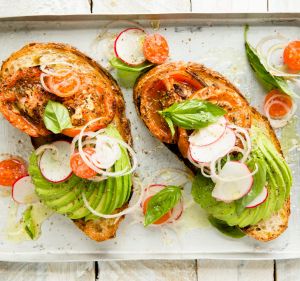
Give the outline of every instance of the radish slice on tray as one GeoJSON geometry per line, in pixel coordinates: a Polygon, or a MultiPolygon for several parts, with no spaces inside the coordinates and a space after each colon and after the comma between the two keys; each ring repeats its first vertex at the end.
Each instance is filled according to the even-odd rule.
{"type": "Polygon", "coordinates": [[[226,127],[225,134],[216,141],[208,145],[202,146],[201,146],[190,144],[189,148],[190,152],[190,155],[193,161],[197,163],[207,163],[224,156],[231,151],[231,150],[235,145],[236,140],[236,136],[232,129],[226,127]]]}
{"type": "Polygon", "coordinates": [[[251,202],[245,207],[248,208],[254,208],[260,205],[265,202],[268,196],[268,191],[266,187],[264,187],[261,193],[251,202]]]}
{"type": "MultiPolygon", "coordinates": [[[[178,204],[177,204],[167,213],[155,222],[152,224],[157,225],[163,225],[168,223],[172,223],[180,218],[183,212],[183,203],[182,199],[181,199],[178,204]]],[[[141,205],[141,206],[142,207],[144,214],[147,208],[144,204],[147,204],[151,197],[152,197],[166,187],[166,185],[160,184],[153,184],[148,186],[145,190],[144,196],[141,205]]]]}
{"type": "Polygon", "coordinates": [[[40,170],[42,174],[47,180],[51,182],[58,183],[67,180],[72,174],[72,170],[70,166],[71,148],[71,144],[66,141],[57,141],[51,144],[57,148],[57,150],[50,149],[46,149],[43,153],[40,158],[39,165],[40,170]]]}
{"type": "Polygon", "coordinates": [[[235,161],[228,161],[220,171],[218,176],[218,180],[216,180],[216,184],[212,193],[212,196],[217,199],[226,202],[230,202],[239,199],[247,194],[251,190],[253,183],[253,177],[251,172],[247,166],[243,163],[235,161]],[[224,181],[219,179],[224,178],[224,181]]]}
{"type": "Polygon", "coordinates": [[[217,141],[224,135],[226,128],[226,121],[225,117],[220,117],[217,122],[206,127],[198,130],[195,130],[189,138],[189,140],[190,144],[200,146],[204,146],[209,145],[217,141]]]}
{"type": "Polygon", "coordinates": [[[114,43],[114,51],[116,56],[125,63],[129,65],[138,65],[146,61],[146,59],[143,53],[143,41],[146,35],[143,29],[135,28],[128,28],[120,33],[117,37],[114,43]]]}
{"type": "Polygon", "coordinates": [[[14,201],[20,204],[28,204],[38,202],[39,200],[35,192],[35,187],[33,183],[32,182],[31,177],[27,175],[18,179],[13,185],[12,190],[12,197],[14,201]]]}

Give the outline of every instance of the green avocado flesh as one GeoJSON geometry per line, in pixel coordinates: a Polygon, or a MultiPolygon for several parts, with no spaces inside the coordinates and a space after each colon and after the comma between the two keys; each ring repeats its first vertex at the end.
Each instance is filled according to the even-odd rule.
{"type": "MultiPolygon", "coordinates": [[[[111,214],[118,208],[122,207],[129,199],[132,184],[131,179],[131,175],[127,175],[119,177],[110,177],[106,180],[99,182],[94,182],[77,177],[73,174],[69,179],[64,182],[58,183],[52,183],[45,179],[41,173],[38,164],[38,158],[34,152],[30,156],[29,173],[35,186],[36,193],[44,204],[54,210],[58,213],[66,215],[72,219],[83,219],[87,220],[96,219],[97,217],[90,212],[86,207],[83,200],[82,195],[84,193],[90,206],[95,210],[101,213],[107,214],[111,214]]],[[[116,162],[112,168],[113,171],[120,171],[131,166],[130,159],[125,148],[121,148],[121,156],[116,162]]],[[[115,127],[109,126],[106,131],[107,134],[113,137],[121,139],[121,137],[115,127]]]]}
{"type": "Polygon", "coordinates": [[[211,196],[215,185],[211,179],[205,177],[200,173],[195,177],[192,188],[192,194],[195,201],[213,217],[224,222],[230,226],[237,226],[241,228],[251,225],[256,225],[259,221],[267,219],[275,212],[282,208],[285,201],[289,196],[292,183],[292,178],[290,169],[284,159],[278,152],[268,137],[261,131],[255,127],[251,129],[251,137],[253,148],[250,157],[250,162],[258,165],[258,171],[254,176],[254,182],[251,190],[255,188],[258,195],[264,185],[268,190],[268,196],[265,202],[258,206],[253,208],[245,208],[245,206],[255,198],[245,198],[252,195],[250,193],[241,199],[228,203],[218,201],[211,196]]]}

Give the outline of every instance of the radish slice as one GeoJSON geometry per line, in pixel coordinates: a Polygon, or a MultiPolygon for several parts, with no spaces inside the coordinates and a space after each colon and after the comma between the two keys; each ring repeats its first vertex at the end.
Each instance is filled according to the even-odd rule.
{"type": "Polygon", "coordinates": [[[46,149],[41,156],[39,163],[39,167],[42,174],[48,181],[56,183],[64,181],[68,179],[72,175],[72,171],[70,166],[71,148],[71,144],[66,141],[57,141],[51,144],[57,148],[57,153],[51,149],[46,149]]]}
{"type": "Polygon", "coordinates": [[[251,202],[245,207],[248,208],[254,208],[260,205],[265,202],[268,196],[268,191],[266,187],[264,187],[261,193],[251,202]]]}
{"type": "Polygon", "coordinates": [[[20,204],[28,204],[38,202],[39,200],[35,192],[35,187],[29,175],[28,175],[18,179],[13,185],[12,188],[12,197],[14,201],[20,204]]]}
{"type": "Polygon", "coordinates": [[[144,30],[137,28],[128,28],[120,33],[117,37],[115,41],[114,46],[115,55],[121,60],[125,63],[129,65],[138,65],[144,62],[146,59],[143,53],[143,40],[146,34],[145,34],[144,30]]]}
{"type": "Polygon", "coordinates": [[[168,223],[172,223],[173,221],[178,220],[181,216],[183,212],[183,202],[181,199],[180,202],[174,206],[174,207],[171,212],[171,216],[168,221],[168,223]]]}
{"type": "Polygon", "coordinates": [[[150,197],[154,196],[154,195],[162,190],[166,187],[166,185],[158,184],[155,184],[151,185],[146,188],[145,189],[144,197],[142,201],[141,206],[143,206],[145,201],[150,197]]]}
{"type": "Polygon", "coordinates": [[[218,200],[229,202],[236,200],[244,196],[251,190],[253,183],[253,178],[251,172],[245,164],[235,161],[228,161],[224,166],[220,172],[218,176],[227,179],[224,181],[216,180],[216,184],[212,193],[212,196],[218,200]],[[232,181],[229,180],[232,179],[232,181]]]}
{"type": "Polygon", "coordinates": [[[224,117],[220,117],[217,122],[206,127],[198,130],[195,130],[189,138],[189,140],[190,144],[200,146],[204,146],[209,145],[215,142],[221,138],[224,134],[226,129],[226,120],[224,117]]]}
{"type": "Polygon", "coordinates": [[[190,155],[193,161],[197,163],[207,163],[224,156],[231,151],[231,150],[235,145],[236,140],[236,136],[232,129],[231,129],[227,127],[226,128],[225,132],[222,137],[219,138],[219,140],[209,145],[203,146],[199,146],[190,144],[189,148],[190,152],[190,155]]]}

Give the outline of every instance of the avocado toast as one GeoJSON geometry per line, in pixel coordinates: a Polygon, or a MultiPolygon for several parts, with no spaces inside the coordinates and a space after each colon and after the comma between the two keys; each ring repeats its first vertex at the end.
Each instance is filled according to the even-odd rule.
{"type": "Polygon", "coordinates": [[[128,153],[131,137],[129,122],[125,115],[125,106],[121,90],[113,78],[98,64],[75,48],[65,44],[51,43],[32,43],[24,47],[10,56],[3,64],[1,69],[0,102],[0,110],[6,119],[13,125],[32,137],[32,141],[39,148],[31,154],[28,170],[38,198],[44,205],[69,218],[90,238],[97,241],[103,241],[114,237],[120,223],[124,217],[122,211],[127,208],[132,186],[131,175],[133,169],[131,164],[132,152],[128,153]],[[86,146],[84,141],[90,141],[86,146]],[[94,163],[90,162],[92,155],[94,163]],[[93,137],[89,134],[93,132],[93,137]]]}
{"type": "Polygon", "coordinates": [[[291,172],[284,159],[276,136],[267,119],[250,106],[239,90],[220,74],[196,63],[173,62],[157,66],[139,78],[134,88],[134,99],[137,110],[145,124],[153,135],[161,141],[181,159],[196,175],[193,184],[192,193],[194,200],[211,215],[209,220],[220,221],[229,228],[235,228],[260,241],[269,241],[278,237],[287,228],[290,211],[290,190],[292,183],[291,172]]]}

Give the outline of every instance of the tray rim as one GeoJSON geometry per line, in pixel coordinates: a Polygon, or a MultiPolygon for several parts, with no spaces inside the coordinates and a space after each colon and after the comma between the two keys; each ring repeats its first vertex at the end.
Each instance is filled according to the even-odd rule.
{"type": "MultiPolygon", "coordinates": [[[[109,21],[120,20],[163,21],[169,23],[174,20],[178,21],[176,25],[199,23],[206,25],[215,24],[232,26],[230,25],[249,23],[257,25],[270,24],[283,25],[288,23],[295,26],[300,26],[300,12],[296,13],[276,12],[242,13],[199,13],[188,12],[184,13],[156,13],[146,14],[142,13],[134,14],[128,13],[116,14],[108,13],[102,14],[96,13],[96,14],[42,15],[14,16],[4,17],[0,17],[0,22],[44,22],[48,21],[53,22],[78,22],[109,21]]],[[[133,253],[128,255],[126,260],[151,260],[155,259],[160,260],[204,259],[227,260],[271,260],[300,259],[300,253],[292,252],[288,253],[276,252],[269,253],[261,252],[245,252],[227,253],[223,252],[207,253],[192,253],[185,252],[181,253],[149,253],[146,255],[133,253]]],[[[124,260],[122,253],[118,254],[112,253],[75,253],[54,253],[50,251],[42,253],[0,253],[0,261],[17,262],[67,262],[105,260],[124,260]]],[[[2,28],[0,25],[0,33],[2,28]]]]}

